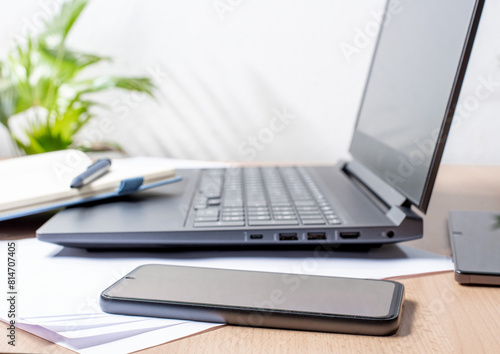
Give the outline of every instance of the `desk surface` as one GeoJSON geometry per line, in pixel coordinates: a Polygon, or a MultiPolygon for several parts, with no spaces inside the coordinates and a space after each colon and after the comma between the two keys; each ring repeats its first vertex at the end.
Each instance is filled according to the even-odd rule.
{"type": "MultiPolygon", "coordinates": [[[[431,350],[435,352],[495,352],[500,346],[500,288],[476,286],[462,286],[455,282],[452,271],[440,274],[398,279],[407,287],[400,331],[392,337],[375,337],[226,326],[141,351],[141,353],[190,352],[335,352],[341,351],[364,352],[399,351],[419,352],[431,350]]],[[[450,249],[446,225],[448,211],[454,209],[500,211],[500,167],[468,166],[445,166],[440,169],[428,212],[424,219],[424,239],[407,243],[413,246],[450,256],[450,249]]],[[[16,352],[61,353],[73,352],[23,331],[18,331],[16,352]]],[[[46,217],[33,217],[29,226],[12,221],[2,224],[1,240],[34,237],[34,230],[45,221],[46,217]]],[[[0,340],[0,352],[13,351],[4,340],[0,340]]]]}

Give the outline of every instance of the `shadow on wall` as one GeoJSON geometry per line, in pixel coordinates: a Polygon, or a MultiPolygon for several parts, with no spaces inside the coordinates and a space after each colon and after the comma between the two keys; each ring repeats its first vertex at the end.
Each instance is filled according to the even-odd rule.
{"type": "Polygon", "coordinates": [[[230,87],[225,79],[215,83],[194,68],[184,67],[180,74],[178,69],[169,71],[168,84],[162,85],[159,97],[162,108],[162,114],[167,114],[164,119],[141,119],[142,127],[141,141],[131,142],[143,144],[143,149],[154,155],[193,159],[251,161],[266,154],[266,150],[272,147],[274,151],[280,151],[279,147],[273,146],[276,135],[284,135],[290,122],[296,118],[287,102],[273,89],[272,85],[255,72],[247,69],[241,81],[246,86],[244,95],[240,94],[241,88],[230,87]]]}

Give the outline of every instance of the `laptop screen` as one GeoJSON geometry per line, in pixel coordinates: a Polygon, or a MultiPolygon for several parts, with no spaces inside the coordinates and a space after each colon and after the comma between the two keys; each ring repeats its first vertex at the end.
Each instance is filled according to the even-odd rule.
{"type": "Polygon", "coordinates": [[[483,0],[389,0],[386,7],[386,13],[380,33],[358,117],[357,124],[349,152],[357,159],[405,196],[411,202],[425,212],[427,207],[458,96],[483,4],[483,0]]]}

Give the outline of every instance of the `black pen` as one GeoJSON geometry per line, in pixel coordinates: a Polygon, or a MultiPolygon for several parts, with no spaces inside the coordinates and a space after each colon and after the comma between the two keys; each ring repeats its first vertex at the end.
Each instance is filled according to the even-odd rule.
{"type": "Polygon", "coordinates": [[[111,165],[111,160],[107,158],[97,160],[97,161],[93,164],[88,167],[86,171],[74,178],[70,186],[72,188],[79,188],[93,181],[99,177],[106,173],[111,165]]]}

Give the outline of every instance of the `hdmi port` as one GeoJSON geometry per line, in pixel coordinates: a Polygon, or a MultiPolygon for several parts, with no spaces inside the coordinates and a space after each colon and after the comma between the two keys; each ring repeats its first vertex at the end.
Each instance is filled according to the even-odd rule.
{"type": "Polygon", "coordinates": [[[309,232],[307,235],[308,240],[326,240],[326,234],[323,232],[309,232]]]}
{"type": "Polygon", "coordinates": [[[281,241],[285,241],[298,240],[297,234],[295,233],[280,233],[279,236],[279,240],[281,241]]]}
{"type": "Polygon", "coordinates": [[[360,232],[340,232],[340,237],[344,239],[349,239],[358,238],[360,236],[360,232]]]}

